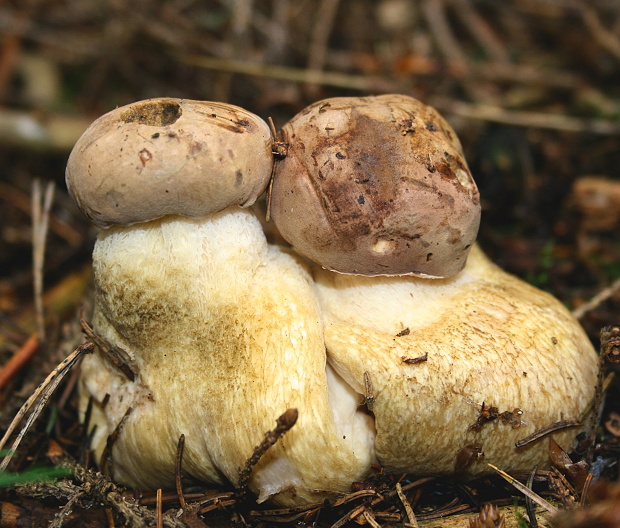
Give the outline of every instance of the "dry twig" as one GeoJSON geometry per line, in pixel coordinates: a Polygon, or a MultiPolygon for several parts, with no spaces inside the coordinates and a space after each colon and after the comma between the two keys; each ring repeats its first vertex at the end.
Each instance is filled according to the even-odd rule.
{"type": "Polygon", "coordinates": [[[522,439],[518,440],[515,444],[516,448],[524,447],[537,441],[552,433],[569,428],[578,427],[583,425],[581,421],[577,420],[564,420],[555,423],[536,431],[530,435],[522,439]]]}
{"type": "Polygon", "coordinates": [[[415,528],[418,528],[418,524],[414,513],[410,503],[409,503],[400,483],[400,482],[395,483],[395,488],[399,498],[404,506],[407,517],[409,521],[409,524],[415,528]]]}
{"type": "Polygon", "coordinates": [[[277,442],[279,438],[293,427],[297,421],[298,417],[298,413],[297,409],[292,408],[287,410],[276,420],[277,426],[272,430],[267,432],[264,439],[259,445],[255,447],[254,452],[246,461],[244,466],[239,474],[239,479],[236,488],[241,495],[246,491],[253,469],[265,453],[277,442]]]}
{"type": "MultiPolygon", "coordinates": [[[[317,17],[313,26],[311,42],[309,48],[307,63],[308,70],[313,71],[318,71],[323,69],[328,48],[328,41],[333,28],[340,1],[341,0],[322,0],[317,13],[317,17]]],[[[309,98],[316,98],[318,91],[318,85],[306,85],[309,98]]]]}
{"type": "Polygon", "coordinates": [[[103,474],[109,475],[113,475],[113,467],[112,450],[124,426],[135,407],[129,406],[111,434],[110,433],[106,439],[106,443],[100,458],[99,465],[103,474]]]}
{"type": "Polygon", "coordinates": [[[88,340],[90,340],[127,378],[128,380],[133,382],[136,376],[134,370],[131,366],[132,362],[128,353],[118,346],[112,346],[107,340],[96,334],[92,328],[85,319],[81,318],[80,323],[82,329],[88,340]]]}
{"type": "Polygon", "coordinates": [[[0,370],[0,390],[27,364],[37,351],[39,343],[36,334],[32,334],[20,348],[11,357],[8,362],[4,364],[0,370]]]}
{"type": "Polygon", "coordinates": [[[156,512],[156,527],[159,528],[163,528],[163,523],[162,500],[162,489],[158,487],[157,491],[156,512]]]}
{"type": "Polygon", "coordinates": [[[472,104],[438,96],[432,98],[429,102],[439,110],[448,113],[452,113],[468,119],[489,121],[516,126],[559,130],[569,132],[585,132],[603,135],[620,135],[620,125],[617,121],[594,119],[585,119],[564,115],[538,112],[512,111],[497,106],[485,104],[472,104]]]}
{"type": "Polygon", "coordinates": [[[484,48],[487,53],[494,62],[504,64],[509,63],[509,56],[502,41],[496,34],[494,30],[478,12],[472,4],[471,0],[450,0],[456,14],[466,26],[472,37],[478,41],[484,48]]]}
{"type": "Polygon", "coordinates": [[[468,78],[465,74],[470,68],[468,57],[464,52],[461,45],[455,36],[449,23],[443,0],[424,0],[421,5],[427,22],[437,44],[445,58],[452,68],[454,68],[462,74],[462,85],[469,96],[476,101],[483,101],[488,100],[491,96],[487,91],[482,89],[478,81],[468,78]]]}
{"type": "Polygon", "coordinates": [[[620,279],[618,279],[598,293],[587,302],[572,311],[573,316],[578,319],[582,319],[586,314],[594,310],[602,303],[611,297],[620,290],[620,279]]]}
{"type": "Polygon", "coordinates": [[[179,57],[178,61],[191,65],[212,70],[225,71],[247,75],[269,78],[308,84],[315,84],[372,92],[388,92],[393,91],[393,84],[384,79],[367,76],[321,71],[235,60],[227,60],[213,57],[189,55],[179,57]]]}
{"type": "Polygon", "coordinates": [[[178,498],[181,509],[186,510],[186,503],[183,491],[181,479],[182,458],[183,456],[185,440],[185,435],[181,433],[178,443],[177,448],[177,452],[175,464],[175,484],[178,498]]]}
{"type": "Polygon", "coordinates": [[[371,510],[364,510],[363,512],[363,516],[364,518],[372,528],[382,528],[376,520],[371,510]]]}
{"type": "Polygon", "coordinates": [[[0,472],[5,471],[20,443],[23,437],[30,428],[32,424],[40,414],[56,389],[64,377],[76,363],[84,354],[92,352],[94,345],[91,343],[86,343],[79,346],[52,371],[44,381],[26,401],[20,409],[8,428],[4,436],[0,442],[0,450],[2,450],[10,437],[16,429],[25,415],[35,406],[33,411],[28,418],[26,422],[13,444],[10,451],[4,458],[0,466],[0,472]]]}
{"type": "Polygon", "coordinates": [[[522,493],[526,496],[530,497],[532,501],[539,505],[553,515],[558,515],[559,510],[547,501],[532,491],[512,476],[493,465],[489,463],[488,466],[490,467],[522,493]]]}
{"type": "Polygon", "coordinates": [[[595,9],[583,3],[580,8],[582,19],[594,40],[598,42],[599,45],[613,55],[616,59],[620,60],[620,39],[611,31],[606,28],[601,21],[595,9]]]}
{"type": "Polygon", "coordinates": [[[55,185],[53,181],[47,184],[43,201],[41,195],[41,180],[35,179],[33,183],[32,196],[32,229],[33,263],[34,289],[35,299],[36,319],[38,335],[41,341],[45,341],[45,327],[43,297],[43,286],[44,264],[46,241],[48,230],[50,212],[54,195],[55,185]]]}
{"type": "MultiPolygon", "coordinates": [[[[528,518],[530,524],[530,528],[538,528],[538,523],[535,512],[535,507],[534,503],[528,494],[525,499],[526,506],[526,510],[528,518]]],[[[526,485],[529,490],[533,491],[532,488],[538,466],[535,466],[528,478],[526,485]]]]}

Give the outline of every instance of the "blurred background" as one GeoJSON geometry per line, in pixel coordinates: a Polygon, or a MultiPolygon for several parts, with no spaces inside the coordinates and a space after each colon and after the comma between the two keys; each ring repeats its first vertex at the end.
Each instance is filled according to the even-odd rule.
{"type": "MultiPolygon", "coordinates": [[[[367,0],[3,0],[0,7],[0,309],[8,316],[32,299],[32,226],[31,198],[34,179],[56,186],[44,267],[47,288],[87,260],[94,235],[65,195],[64,164],[74,142],[91,120],[115,107],[150,97],[166,96],[232,102],[280,125],[308,104],[322,98],[396,92],[410,95],[437,107],[456,129],[483,197],[482,245],[501,266],[560,296],[570,307],[577,307],[620,276],[620,180],[620,4],[614,0],[367,0]]],[[[619,299],[613,297],[585,319],[592,332],[611,317],[619,299]]]]}
{"type": "MultiPolygon", "coordinates": [[[[600,327],[620,321],[620,3],[616,0],[160,0],[1,0],[0,5],[0,364],[23,349],[29,335],[46,333],[34,361],[0,381],[3,424],[32,389],[75,344],[77,309],[87,300],[90,286],[90,254],[96,233],[67,197],[63,171],[72,145],[92,120],[117,106],[152,97],[165,96],[230,102],[274,121],[277,128],[310,103],[326,97],[400,93],[410,95],[436,107],[457,131],[484,202],[480,244],[500,266],[553,293],[577,313],[596,346],[600,327]]],[[[71,386],[62,405],[70,406],[71,386]]]]}

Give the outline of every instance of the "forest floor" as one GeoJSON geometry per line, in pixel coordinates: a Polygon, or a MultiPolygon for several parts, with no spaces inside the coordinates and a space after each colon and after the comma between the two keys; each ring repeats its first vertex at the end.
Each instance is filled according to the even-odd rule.
{"type": "MultiPolygon", "coordinates": [[[[70,148],[92,120],[119,105],[158,96],[230,102],[273,120],[277,128],[310,103],[327,97],[403,93],[435,106],[456,130],[481,193],[483,211],[479,243],[497,265],[558,297],[575,314],[598,350],[601,328],[620,323],[620,5],[612,0],[313,0],[204,0],[122,0],[96,1],[7,0],[0,5],[0,366],[0,428],[3,432],[37,387],[81,343],[80,312],[92,302],[91,250],[97,233],[68,197],[63,177],[70,148]]],[[[494,526],[478,520],[481,502],[490,502],[520,513],[513,525],[532,525],[520,493],[496,475],[469,483],[443,478],[418,479],[376,474],[366,488],[355,491],[340,505],[316,505],[305,510],[255,511],[232,490],[193,489],[180,499],[176,491],[139,494],[115,485],[91,464],[82,428],[77,419],[75,390],[79,368],[72,369],[44,403],[12,459],[8,472],[0,475],[0,526],[215,526],[236,523],[252,526],[415,524],[395,489],[401,483],[419,521],[457,515],[453,525],[494,526]],[[188,501],[182,515],[178,500],[188,501]]],[[[534,490],[572,513],[556,526],[620,526],[620,490],[616,485],[620,452],[620,383],[611,376],[590,456],[599,461],[597,478],[608,485],[593,491],[584,483],[590,470],[556,452],[554,469],[537,473],[534,490]]]]}

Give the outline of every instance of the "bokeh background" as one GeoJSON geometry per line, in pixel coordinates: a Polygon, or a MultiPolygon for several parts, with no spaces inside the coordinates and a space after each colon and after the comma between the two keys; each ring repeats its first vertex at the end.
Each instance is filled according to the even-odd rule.
{"type": "MultiPolygon", "coordinates": [[[[22,349],[30,336],[46,334],[25,364],[0,382],[0,409],[3,429],[25,398],[75,344],[79,307],[89,302],[91,249],[96,233],[65,194],[64,167],[73,143],[92,120],[117,106],[152,97],[164,96],[230,102],[274,121],[277,128],[311,102],[327,97],[403,93],[435,106],[456,129],[484,201],[480,244],[500,266],[553,293],[577,313],[596,346],[600,327],[620,321],[620,3],[615,0],[119,0],[1,0],[0,5],[0,365],[22,349]]],[[[56,404],[58,420],[47,428],[65,431],[75,425],[70,383],[56,404]]],[[[620,412],[616,388],[605,413],[620,412]]]]}

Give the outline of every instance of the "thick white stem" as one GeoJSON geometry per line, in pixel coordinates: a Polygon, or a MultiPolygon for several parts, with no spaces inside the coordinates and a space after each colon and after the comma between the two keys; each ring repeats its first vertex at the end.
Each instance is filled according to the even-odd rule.
{"type": "Polygon", "coordinates": [[[347,490],[352,481],[363,479],[374,459],[374,430],[371,418],[358,410],[355,393],[336,374],[327,376],[322,322],[311,279],[295,257],[267,244],[259,222],[249,211],[234,207],[203,220],[166,219],[132,227],[110,229],[100,235],[94,254],[97,295],[96,331],[132,356],[138,376],[135,384],[129,382],[97,355],[84,364],[83,396],[93,395],[100,403],[107,392],[111,395],[106,407],[97,409],[99,452],[106,435],[112,431],[129,406],[133,407],[113,448],[114,476],[131,485],[154,488],[173,484],[176,443],[180,435],[185,434],[184,473],[201,481],[236,483],[239,471],[267,430],[273,429],[277,417],[290,407],[299,409],[299,422],[263,457],[254,472],[249,486],[264,499],[274,496],[277,502],[290,504],[318,498],[309,489],[347,490]]]}
{"type": "MultiPolygon", "coordinates": [[[[554,298],[507,274],[492,264],[475,246],[464,270],[452,279],[431,280],[409,277],[357,277],[316,269],[315,278],[325,326],[325,338],[330,360],[336,371],[357,391],[363,390],[366,375],[373,384],[377,456],[381,464],[394,471],[422,473],[451,473],[458,469],[457,458],[462,450],[473,445],[481,447],[485,456],[468,467],[474,474],[488,471],[487,461],[507,470],[524,469],[548,464],[548,441],[544,440],[524,448],[516,448],[514,442],[558,421],[577,419],[594,393],[598,363],[596,354],[585,333],[566,309],[554,298]],[[494,420],[479,421],[481,405],[496,407],[494,420]]],[[[556,440],[567,448],[577,431],[571,429],[556,435],[556,440]]]]}

